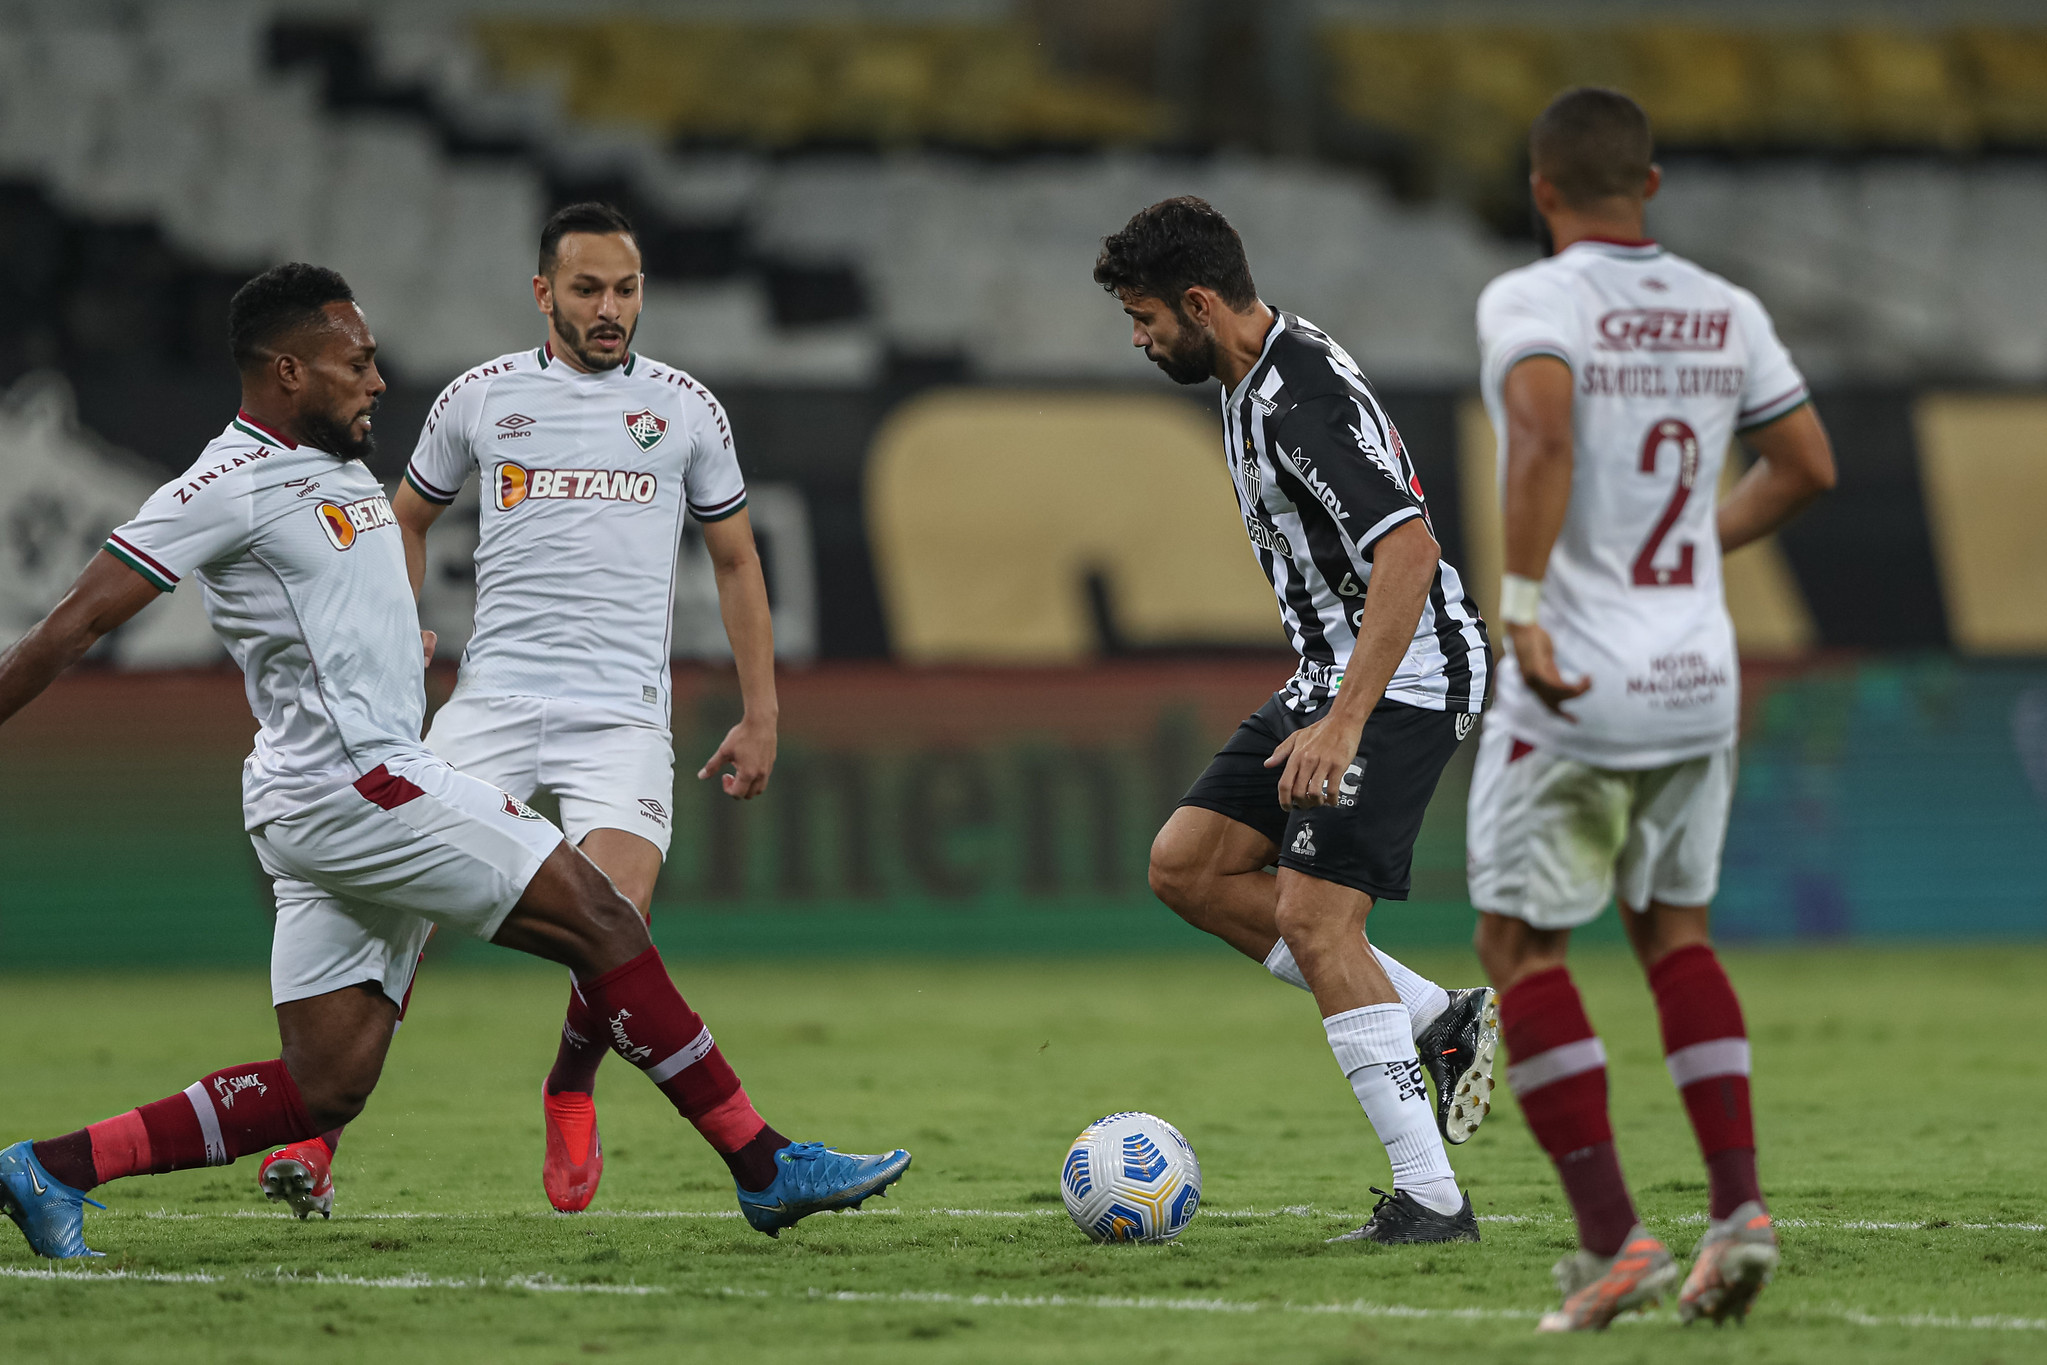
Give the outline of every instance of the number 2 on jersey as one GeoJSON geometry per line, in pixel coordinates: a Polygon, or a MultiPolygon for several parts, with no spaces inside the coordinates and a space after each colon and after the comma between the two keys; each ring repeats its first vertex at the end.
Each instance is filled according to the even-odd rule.
{"type": "Polygon", "coordinates": [[[1697,435],[1684,421],[1668,417],[1653,424],[1646,434],[1640,455],[1639,472],[1650,475],[1656,474],[1659,456],[1666,445],[1676,445],[1678,456],[1677,483],[1671,497],[1633,562],[1632,584],[1643,587],[1688,586],[1694,583],[1695,546],[1688,542],[1678,544],[1678,562],[1675,568],[1656,568],[1653,563],[1664,541],[1682,513],[1693,490],[1699,472],[1700,452],[1697,435]]]}

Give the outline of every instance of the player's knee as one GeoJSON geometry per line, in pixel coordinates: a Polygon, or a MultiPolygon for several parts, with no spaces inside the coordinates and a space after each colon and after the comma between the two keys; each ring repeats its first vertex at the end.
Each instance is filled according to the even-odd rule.
{"type": "Polygon", "coordinates": [[[1184,916],[1199,903],[1205,878],[1199,862],[1183,855],[1163,833],[1153,844],[1148,869],[1148,883],[1153,894],[1170,908],[1184,916]]]}
{"type": "Polygon", "coordinates": [[[585,888],[581,916],[594,953],[607,959],[626,960],[644,950],[650,942],[647,923],[641,916],[637,907],[599,874],[595,883],[585,888]]]}
{"type": "Polygon", "coordinates": [[[1329,916],[1320,909],[1282,896],[1275,909],[1276,928],[1298,960],[1301,956],[1314,954],[1325,941],[1335,939],[1339,935],[1329,916]]]}

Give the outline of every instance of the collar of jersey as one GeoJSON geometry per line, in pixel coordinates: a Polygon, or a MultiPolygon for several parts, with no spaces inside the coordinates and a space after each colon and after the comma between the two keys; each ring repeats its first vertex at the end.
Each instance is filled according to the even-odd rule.
{"type": "Polygon", "coordinates": [[[1281,310],[1273,309],[1274,320],[1266,335],[1258,357],[1235,388],[1228,391],[1225,396],[1227,402],[1234,403],[1241,398],[1250,379],[1264,363],[1275,341],[1285,329],[1285,315],[1281,310]]]}
{"type": "Polygon", "coordinates": [[[1663,249],[1653,238],[1630,241],[1619,239],[1593,236],[1579,239],[1564,249],[1566,253],[1582,246],[1592,247],[1602,254],[1628,259],[1646,259],[1662,254],[1663,249]]]}
{"type": "MultiPolygon", "coordinates": [[[[549,340],[536,353],[540,365],[543,370],[552,368],[555,360],[549,340]]],[[[585,373],[565,364],[562,368],[562,373],[580,379],[602,379],[614,371],[608,371],[602,375],[585,373]]],[[[637,353],[628,352],[627,359],[616,371],[631,376],[638,359],[637,353]]]]}
{"type": "Polygon", "coordinates": [[[230,425],[266,444],[287,449],[298,449],[297,443],[268,427],[242,410],[238,410],[237,416],[230,425]]]}

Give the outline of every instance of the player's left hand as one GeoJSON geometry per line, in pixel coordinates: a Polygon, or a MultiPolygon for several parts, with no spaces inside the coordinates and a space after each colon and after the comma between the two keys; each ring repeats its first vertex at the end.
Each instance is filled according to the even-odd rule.
{"type": "Polygon", "coordinates": [[[1337,805],[1343,774],[1355,759],[1361,738],[1361,729],[1333,723],[1327,716],[1285,738],[1264,763],[1267,768],[1284,764],[1278,787],[1279,805],[1287,810],[1337,805]]]}
{"type": "Polygon", "coordinates": [[[697,777],[703,781],[728,765],[734,770],[721,776],[721,785],[725,794],[739,800],[750,800],[766,789],[777,754],[778,737],[774,723],[744,718],[727,733],[718,749],[698,772],[697,777]]]}
{"type": "Polygon", "coordinates": [[[424,657],[424,667],[430,667],[433,660],[437,639],[437,632],[423,629],[420,631],[424,657]]]}

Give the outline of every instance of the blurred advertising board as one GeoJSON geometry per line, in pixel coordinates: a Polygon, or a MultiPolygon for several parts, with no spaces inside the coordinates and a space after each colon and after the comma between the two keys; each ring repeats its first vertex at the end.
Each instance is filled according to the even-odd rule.
{"type": "MultiPolygon", "coordinates": [[[[677,670],[675,847],[656,897],[655,935],[669,956],[1050,953],[1209,949],[1147,892],[1144,861],[1153,833],[1217,745],[1286,673],[1286,661],[1263,655],[1219,661],[1140,660],[1074,668],[923,669],[847,664],[784,673],[781,758],[768,794],[742,806],[693,778],[738,710],[729,672],[677,670]]],[[[1742,766],[1717,917],[1729,939],[2034,936],[2047,933],[2047,663],[1968,662],[1932,656],[1832,660],[1749,671],[1742,766]]],[[[84,673],[65,680],[0,733],[0,969],[152,964],[257,965],[267,961],[268,891],[239,825],[238,772],[251,727],[232,672],[84,673]]],[[[1447,771],[1416,850],[1413,899],[1375,911],[1374,933],[1388,944],[1462,944],[1472,928],[1462,872],[1468,752],[1447,771]]],[[[432,952],[465,962],[509,961],[500,950],[443,936],[432,952]]],[[[1611,916],[1586,934],[1616,937],[1611,916]]]]}

